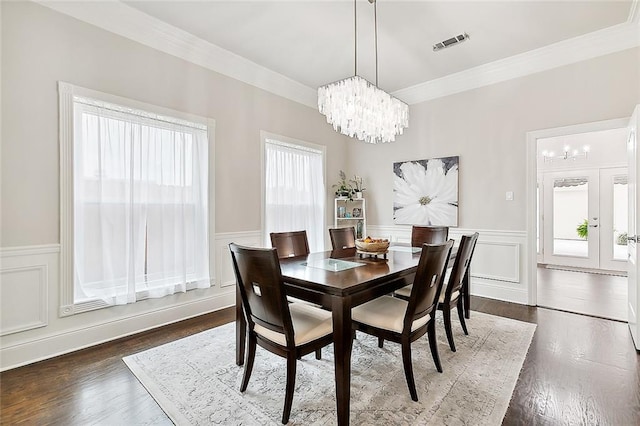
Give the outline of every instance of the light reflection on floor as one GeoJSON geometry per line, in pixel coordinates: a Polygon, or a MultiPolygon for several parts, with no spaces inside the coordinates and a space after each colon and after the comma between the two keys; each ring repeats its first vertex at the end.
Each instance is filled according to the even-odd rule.
{"type": "Polygon", "coordinates": [[[537,271],[537,300],[538,306],[585,314],[605,318],[627,321],[627,300],[628,286],[626,277],[545,268],[538,266],[537,271]]]}

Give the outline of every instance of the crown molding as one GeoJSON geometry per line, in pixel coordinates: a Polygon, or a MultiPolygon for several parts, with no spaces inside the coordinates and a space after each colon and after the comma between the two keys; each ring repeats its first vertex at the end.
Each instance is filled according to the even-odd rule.
{"type": "MultiPolygon", "coordinates": [[[[266,68],[129,6],[118,0],[79,2],[63,2],[36,0],[39,4],[124,37],[283,97],[317,109],[317,90],[266,68]]],[[[411,105],[516,78],[640,46],[640,12],[637,0],[633,0],[627,22],[607,28],[453,74],[396,91],[391,94],[411,105]]]]}
{"type": "Polygon", "coordinates": [[[521,77],[624,50],[640,46],[640,26],[636,23],[627,22],[520,54],[486,64],[397,91],[391,94],[410,104],[415,104],[442,97],[521,77]]]}
{"type": "Polygon", "coordinates": [[[278,95],[317,109],[317,90],[309,87],[251,61],[140,11],[117,0],[80,2],[64,2],[36,0],[37,3],[56,11],[153,48],[278,95]]]}

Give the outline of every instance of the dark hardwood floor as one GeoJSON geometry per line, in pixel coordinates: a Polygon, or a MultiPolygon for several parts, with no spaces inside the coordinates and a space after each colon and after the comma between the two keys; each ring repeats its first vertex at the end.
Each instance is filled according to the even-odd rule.
{"type": "Polygon", "coordinates": [[[547,268],[538,266],[537,271],[537,294],[539,306],[622,321],[627,321],[628,287],[627,277],[547,268]]]}
{"type": "MultiPolygon", "coordinates": [[[[627,325],[623,323],[539,308],[473,297],[471,306],[474,310],[539,324],[502,424],[509,425],[546,425],[569,424],[600,425],[640,425],[640,355],[634,350],[627,325]]],[[[53,424],[76,425],[98,424],[103,425],[172,424],[122,361],[122,357],[232,321],[234,317],[233,308],[217,312],[27,366],[0,373],[0,424],[53,424]]],[[[468,324],[473,329],[473,310],[468,324]]]]}

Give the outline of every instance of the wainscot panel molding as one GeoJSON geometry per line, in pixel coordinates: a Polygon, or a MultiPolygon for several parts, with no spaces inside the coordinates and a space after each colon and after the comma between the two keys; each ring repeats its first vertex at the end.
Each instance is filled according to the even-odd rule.
{"type": "MultiPolygon", "coordinates": [[[[479,230],[456,228],[450,228],[449,235],[458,244],[462,236],[478,232],[479,236],[471,266],[471,294],[473,295],[523,304],[528,303],[527,266],[526,262],[527,234],[523,231],[479,230]]],[[[384,226],[369,225],[367,234],[379,238],[389,238],[391,242],[409,243],[411,239],[411,226],[404,225],[384,226]]]]}
{"type": "Polygon", "coordinates": [[[2,310],[0,344],[0,371],[7,370],[176,322],[235,305],[235,280],[228,248],[230,242],[246,245],[258,246],[261,239],[261,231],[216,234],[211,242],[212,256],[216,258],[215,269],[211,275],[216,277],[210,289],[200,289],[156,299],[147,299],[134,304],[111,307],[66,317],[60,316],[58,311],[60,268],[60,244],[0,249],[0,267],[2,297],[0,301],[2,310]]]}
{"type": "Polygon", "coordinates": [[[51,271],[57,270],[57,261],[60,248],[56,245],[50,245],[19,247],[7,249],[0,249],[1,266],[0,271],[0,336],[16,333],[47,326],[49,313],[49,279],[51,271]]]}
{"type": "Polygon", "coordinates": [[[216,234],[216,263],[218,271],[217,275],[219,278],[219,284],[221,288],[232,287],[231,290],[235,296],[233,287],[236,281],[230,251],[228,245],[233,242],[237,244],[248,246],[259,247],[262,234],[259,230],[254,232],[232,233],[224,233],[216,234]]]}

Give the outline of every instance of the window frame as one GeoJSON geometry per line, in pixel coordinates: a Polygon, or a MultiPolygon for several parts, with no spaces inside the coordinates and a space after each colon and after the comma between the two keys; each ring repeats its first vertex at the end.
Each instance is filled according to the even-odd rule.
{"type": "Polygon", "coordinates": [[[209,212],[208,223],[209,265],[211,286],[215,284],[215,257],[211,240],[215,232],[215,174],[212,167],[215,163],[215,120],[138,101],[78,86],[58,80],[59,122],[60,169],[60,281],[59,316],[64,317],[113,306],[102,300],[91,300],[76,303],[74,299],[74,154],[74,97],[79,96],[144,111],[154,114],[167,116],[204,125],[207,127],[208,154],[208,208],[209,212]]]}

